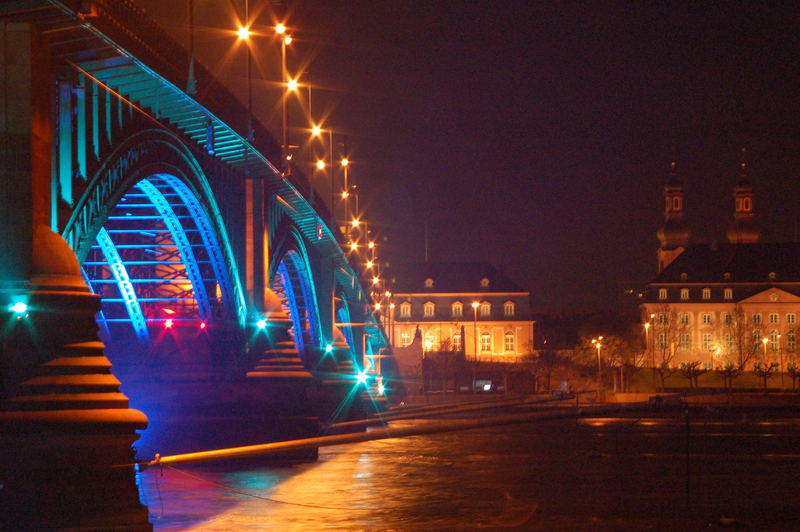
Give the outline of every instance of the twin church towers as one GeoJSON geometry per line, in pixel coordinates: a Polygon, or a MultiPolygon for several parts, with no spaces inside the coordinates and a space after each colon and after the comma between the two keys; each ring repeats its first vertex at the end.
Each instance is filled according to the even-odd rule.
{"type": "MultiPolygon", "coordinates": [[[[669,179],[663,190],[665,202],[664,223],[656,232],[661,244],[658,253],[658,272],[663,271],[692,241],[692,235],[691,230],[685,219],[684,187],[676,175],[676,162],[671,163],[669,179]]],[[[742,162],[740,179],[733,189],[734,207],[734,217],[726,232],[727,241],[733,244],[750,244],[759,243],[761,236],[761,232],[755,221],[755,214],[753,206],[753,189],[746,177],[746,163],[742,162]]]]}

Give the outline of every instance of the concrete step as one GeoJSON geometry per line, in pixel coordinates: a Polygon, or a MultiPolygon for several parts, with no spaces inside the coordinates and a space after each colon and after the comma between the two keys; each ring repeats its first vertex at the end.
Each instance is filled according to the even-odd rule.
{"type": "Polygon", "coordinates": [[[99,341],[89,341],[85,342],[80,342],[64,345],[58,350],[62,356],[100,356],[104,354],[105,345],[99,341]]]}
{"type": "Polygon", "coordinates": [[[313,378],[310,372],[306,371],[251,371],[246,374],[248,379],[279,380],[312,380],[313,378]]]}
{"type": "Polygon", "coordinates": [[[104,356],[68,356],[57,358],[40,365],[36,369],[37,375],[53,375],[76,374],[104,374],[110,372],[111,364],[109,360],[104,356]]]}
{"type": "Polygon", "coordinates": [[[119,391],[120,382],[112,373],[100,374],[62,375],[47,375],[34,377],[21,383],[19,387],[20,392],[32,394],[45,394],[52,393],[56,394],[69,393],[103,393],[119,391]]]}
{"type": "Polygon", "coordinates": [[[30,395],[14,397],[9,400],[9,406],[11,410],[63,410],[104,409],[119,408],[126,409],[129,405],[127,397],[123,394],[118,392],[108,393],[86,393],[52,394],[30,395]]]}

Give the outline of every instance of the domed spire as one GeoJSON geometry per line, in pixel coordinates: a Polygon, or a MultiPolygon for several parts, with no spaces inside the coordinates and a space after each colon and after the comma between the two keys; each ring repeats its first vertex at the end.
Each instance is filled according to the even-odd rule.
{"type": "Polygon", "coordinates": [[[677,176],[676,168],[677,164],[673,161],[670,165],[670,171],[668,180],[663,190],[665,200],[664,223],[657,233],[662,249],[673,249],[687,246],[692,233],[685,221],[684,198],[684,188],[677,176]]]}
{"type": "Polygon", "coordinates": [[[664,224],[658,229],[657,234],[661,244],[658,254],[658,260],[659,272],[677,257],[689,243],[691,236],[690,228],[685,221],[684,198],[684,190],[683,185],[677,176],[677,164],[674,160],[670,165],[669,177],[663,189],[665,202],[664,219],[664,224]]]}
{"type": "Polygon", "coordinates": [[[745,160],[745,150],[743,147],[742,152],[742,160],[740,164],[740,178],[733,191],[734,203],[734,221],[728,229],[727,234],[728,241],[735,244],[744,244],[757,243],[760,239],[760,230],[755,220],[755,214],[753,204],[753,188],[747,178],[747,164],[745,160]]]}

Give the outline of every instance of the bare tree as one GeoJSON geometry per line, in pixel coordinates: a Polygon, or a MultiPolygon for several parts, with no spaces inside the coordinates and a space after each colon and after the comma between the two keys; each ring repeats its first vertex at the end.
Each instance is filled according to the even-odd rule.
{"type": "Polygon", "coordinates": [[[731,313],[724,319],[720,320],[723,334],[730,335],[730,344],[726,345],[727,355],[727,361],[736,365],[737,369],[741,372],[745,369],[747,365],[758,353],[758,339],[754,339],[753,334],[756,329],[751,321],[746,315],[741,305],[737,304],[731,313]]]}

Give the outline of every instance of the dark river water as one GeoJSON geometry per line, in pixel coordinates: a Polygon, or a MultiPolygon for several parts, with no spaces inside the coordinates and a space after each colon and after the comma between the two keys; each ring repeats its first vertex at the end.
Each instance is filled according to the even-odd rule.
{"type": "MultiPolygon", "coordinates": [[[[684,415],[677,411],[664,417],[621,417],[558,421],[348,444],[320,449],[318,462],[278,467],[252,461],[194,465],[162,470],[151,469],[140,474],[141,492],[156,530],[476,530],[695,530],[733,527],[750,530],[800,530],[800,417],[760,419],[758,415],[701,411],[690,413],[688,428],[684,415]]],[[[398,427],[431,422],[422,420],[395,422],[398,427]]]]}

